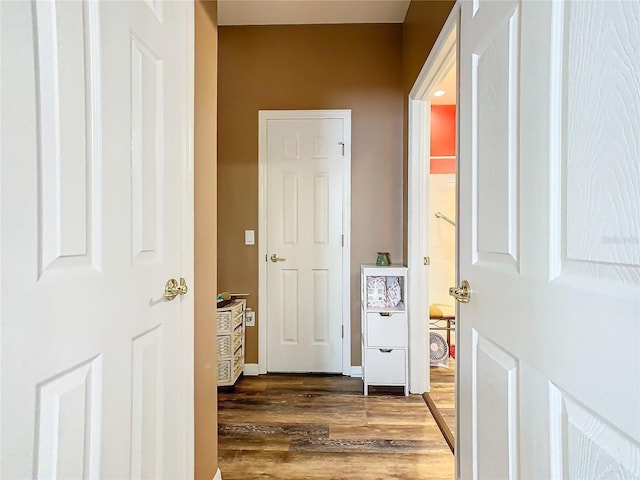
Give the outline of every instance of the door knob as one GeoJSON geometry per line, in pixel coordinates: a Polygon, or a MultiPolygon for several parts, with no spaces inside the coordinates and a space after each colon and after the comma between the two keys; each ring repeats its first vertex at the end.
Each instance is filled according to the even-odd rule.
{"type": "Polygon", "coordinates": [[[275,263],[275,262],[284,261],[287,259],[283,258],[282,258],[277,255],[275,253],[270,256],[270,260],[275,263]]]}
{"type": "Polygon", "coordinates": [[[175,279],[170,279],[166,282],[163,297],[170,301],[174,299],[179,295],[183,295],[188,292],[188,288],[186,284],[186,280],[181,277],[179,282],[175,279]]]}
{"type": "Polygon", "coordinates": [[[460,287],[451,287],[449,290],[449,295],[455,298],[458,302],[463,303],[469,303],[471,296],[471,290],[468,281],[463,280],[460,287]]]}

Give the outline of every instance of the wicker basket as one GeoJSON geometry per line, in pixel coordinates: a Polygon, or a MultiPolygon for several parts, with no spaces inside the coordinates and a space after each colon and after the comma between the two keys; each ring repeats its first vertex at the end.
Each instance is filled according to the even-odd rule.
{"type": "MultiPolygon", "coordinates": [[[[234,332],[232,343],[233,343],[232,350],[234,353],[241,346],[242,342],[242,331],[240,330],[241,331],[234,332]]],[[[228,356],[231,356],[231,352],[230,355],[228,356]]]]}
{"type": "Polygon", "coordinates": [[[217,337],[217,350],[218,358],[231,357],[236,349],[236,339],[234,334],[233,338],[231,335],[223,335],[217,337]]]}
{"type": "Polygon", "coordinates": [[[232,362],[231,358],[226,360],[219,360],[217,363],[217,370],[218,384],[221,385],[230,383],[232,379],[232,372],[231,367],[232,362]]]}
{"type": "Polygon", "coordinates": [[[223,309],[218,310],[216,314],[217,328],[217,334],[230,334],[237,326],[242,324],[242,312],[244,311],[245,301],[235,301],[237,303],[231,304],[223,309]]]}
{"type": "Polygon", "coordinates": [[[217,330],[218,334],[231,333],[232,329],[232,321],[233,319],[231,311],[225,311],[223,312],[217,312],[216,316],[217,326],[217,330]]]}
{"type": "Polygon", "coordinates": [[[240,361],[239,362],[235,367],[234,373],[233,376],[234,379],[238,379],[236,378],[242,373],[243,367],[243,363],[244,362],[240,361]]]}

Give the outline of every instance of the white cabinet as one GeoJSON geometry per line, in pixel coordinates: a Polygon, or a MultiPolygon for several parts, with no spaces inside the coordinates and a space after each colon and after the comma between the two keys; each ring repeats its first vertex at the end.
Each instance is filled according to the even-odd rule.
{"type": "Polygon", "coordinates": [[[234,384],[243,370],[244,364],[245,314],[246,300],[245,299],[235,300],[223,307],[217,309],[216,317],[217,325],[217,372],[218,386],[230,386],[234,384]]]}
{"type": "Polygon", "coordinates": [[[408,321],[406,306],[407,267],[394,265],[382,267],[373,265],[361,265],[361,318],[362,358],[364,389],[364,394],[368,395],[368,386],[373,385],[392,385],[403,386],[405,395],[408,395],[408,321]]]}

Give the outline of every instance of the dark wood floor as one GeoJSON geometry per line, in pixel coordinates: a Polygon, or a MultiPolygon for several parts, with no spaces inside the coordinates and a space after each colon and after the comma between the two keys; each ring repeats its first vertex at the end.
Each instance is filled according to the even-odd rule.
{"type": "Polygon", "coordinates": [[[224,480],[279,479],[343,479],[356,480],[391,479],[410,479],[451,480],[454,476],[454,458],[420,395],[405,397],[399,389],[371,389],[368,398],[362,395],[362,379],[338,376],[294,375],[265,375],[241,378],[232,392],[218,392],[219,464],[224,480]]]}
{"type": "Polygon", "coordinates": [[[438,367],[432,367],[430,371],[431,373],[431,388],[430,395],[444,419],[452,434],[455,435],[455,360],[450,359],[448,368],[438,367]]]}
{"type": "Polygon", "coordinates": [[[455,450],[455,360],[451,359],[448,367],[431,367],[430,374],[430,382],[431,388],[430,392],[423,395],[426,403],[452,452],[456,451],[455,450]]]}

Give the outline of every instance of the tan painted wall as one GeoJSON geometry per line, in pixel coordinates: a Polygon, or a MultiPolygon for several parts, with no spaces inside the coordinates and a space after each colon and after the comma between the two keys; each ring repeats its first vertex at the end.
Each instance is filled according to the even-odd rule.
{"type": "MultiPolygon", "coordinates": [[[[351,301],[352,365],[360,365],[359,265],[374,262],[378,250],[390,251],[392,261],[402,262],[403,173],[402,166],[402,25],[327,25],[219,27],[218,194],[219,215],[218,238],[218,283],[220,291],[249,292],[248,306],[258,310],[258,265],[257,246],[244,246],[243,230],[258,228],[258,109],[352,109],[352,200],[351,301]]],[[[246,363],[258,363],[258,327],[247,327],[246,363]]],[[[257,321],[261,321],[261,312],[257,312],[257,321]]]]}
{"type": "Polygon", "coordinates": [[[217,70],[217,2],[198,0],[195,4],[195,128],[194,136],[195,160],[195,277],[194,281],[195,309],[195,373],[195,480],[212,480],[217,468],[217,395],[215,293],[217,289],[216,266],[217,258],[216,239],[216,176],[217,70]]]}
{"type": "MultiPolygon", "coordinates": [[[[404,136],[403,167],[404,172],[403,183],[405,187],[409,184],[407,179],[408,171],[408,96],[455,2],[451,0],[441,1],[431,0],[427,1],[421,0],[412,0],[408,9],[403,26],[403,53],[402,66],[403,88],[404,92],[403,127],[404,136]]],[[[403,247],[404,255],[403,262],[407,261],[406,255],[407,249],[408,189],[404,188],[403,201],[403,247]]]]}

